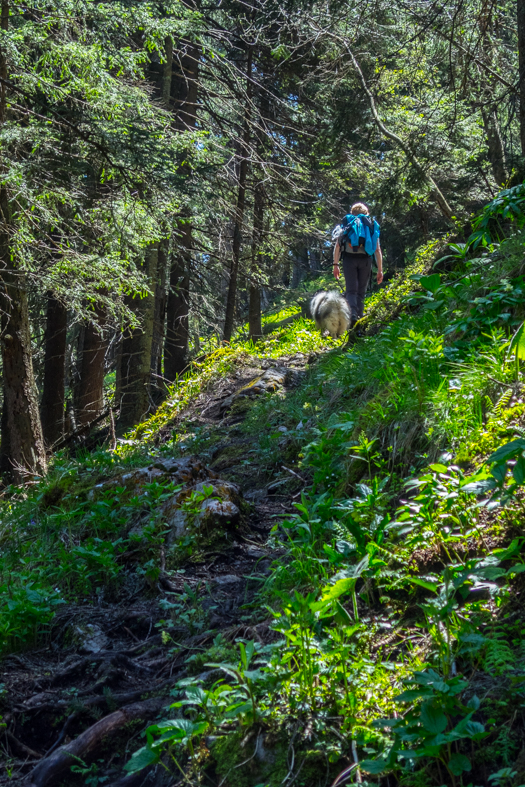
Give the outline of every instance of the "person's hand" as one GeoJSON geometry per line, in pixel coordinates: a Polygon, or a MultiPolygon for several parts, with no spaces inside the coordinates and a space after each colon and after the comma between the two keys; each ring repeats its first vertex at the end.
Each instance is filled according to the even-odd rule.
{"type": "Polygon", "coordinates": [[[334,275],[337,281],[340,277],[340,269],[338,264],[334,264],[333,269],[334,275]]]}
{"type": "Polygon", "coordinates": [[[377,277],[377,283],[380,284],[382,283],[383,279],[383,272],[378,270],[377,277]]]}

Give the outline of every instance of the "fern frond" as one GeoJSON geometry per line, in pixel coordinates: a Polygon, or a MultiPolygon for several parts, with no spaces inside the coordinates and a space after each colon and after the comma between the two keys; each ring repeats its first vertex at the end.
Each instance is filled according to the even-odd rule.
{"type": "Polygon", "coordinates": [[[509,403],[512,397],[513,393],[513,389],[507,389],[500,397],[495,404],[491,414],[490,418],[498,417],[501,415],[502,411],[509,403]]]}
{"type": "Polygon", "coordinates": [[[517,666],[523,669],[525,666],[525,639],[523,639],[518,646],[516,656],[517,666]]]}
{"type": "Polygon", "coordinates": [[[496,630],[487,642],[486,651],[483,661],[483,667],[486,672],[498,675],[502,674],[516,666],[517,662],[516,655],[505,639],[505,631],[500,630],[496,630]]]}

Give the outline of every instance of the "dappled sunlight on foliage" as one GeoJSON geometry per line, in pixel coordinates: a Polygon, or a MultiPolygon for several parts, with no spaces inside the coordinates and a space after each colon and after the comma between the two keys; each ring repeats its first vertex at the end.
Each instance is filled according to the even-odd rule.
{"type": "MultiPolygon", "coordinates": [[[[151,480],[138,491],[126,481],[137,467],[159,468],[167,458],[202,455],[208,462],[233,428],[243,449],[233,462],[258,490],[277,479],[288,510],[275,516],[267,544],[271,562],[265,574],[253,575],[258,591],[246,607],[246,620],[269,631],[264,641],[244,634],[229,642],[220,635],[186,660],[188,674],[174,682],[172,703],[163,720],[149,726],[145,740],[125,765],[130,774],[169,755],[198,774],[203,736],[217,737],[222,744],[205,755],[213,760],[242,734],[290,735],[290,719],[313,725],[317,750],[335,764],[346,754],[348,737],[354,742],[363,775],[393,774],[400,779],[435,767],[455,777],[474,768],[489,733],[508,721],[505,703],[495,704],[511,673],[521,686],[525,669],[523,637],[518,628],[506,629],[506,616],[512,621],[524,566],[522,530],[525,477],[525,410],[518,326],[522,320],[521,277],[503,277],[500,298],[480,295],[481,279],[470,275],[468,258],[447,274],[434,272],[444,248],[432,243],[417,252],[413,264],[368,298],[363,326],[346,342],[323,338],[292,302],[274,310],[265,324],[277,327],[256,343],[236,337],[193,362],[156,411],[113,448],[73,459],[57,456],[48,476],[21,498],[4,499],[2,578],[10,597],[3,610],[1,648],[7,653],[45,641],[61,608],[82,597],[87,602],[141,583],[152,591],[162,577],[179,577],[187,560],[200,561],[212,533],[199,540],[195,530],[168,548],[163,504],[182,489],[165,479],[151,480]],[[200,403],[207,404],[217,386],[274,365],[284,365],[299,357],[305,366],[298,384],[251,398],[238,418],[195,423],[200,403]],[[490,674],[495,688],[481,691],[490,674]]],[[[206,631],[208,616],[200,594],[187,582],[183,590],[162,600],[159,627],[162,646],[180,655],[180,626],[194,638],[206,631]]],[[[204,502],[214,500],[213,486],[203,486],[181,498],[180,511],[192,528],[204,502]]],[[[485,265],[513,271],[520,250],[512,237],[485,265]]],[[[305,761],[317,762],[303,741],[305,761]]],[[[492,762],[505,765],[494,748],[492,762]]]]}

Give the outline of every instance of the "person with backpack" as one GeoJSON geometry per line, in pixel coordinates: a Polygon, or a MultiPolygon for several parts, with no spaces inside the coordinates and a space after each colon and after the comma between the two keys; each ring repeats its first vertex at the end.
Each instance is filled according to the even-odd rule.
{"type": "Polygon", "coordinates": [[[362,203],[357,203],[351,206],[350,212],[336,228],[332,236],[335,241],[333,258],[335,279],[340,279],[340,271],[339,262],[342,254],[343,270],[346,287],[345,295],[351,314],[351,327],[363,317],[365,295],[371,272],[374,257],[377,264],[377,284],[381,283],[383,279],[382,264],[382,254],[379,241],[380,229],[379,224],[369,216],[368,208],[362,203]]]}

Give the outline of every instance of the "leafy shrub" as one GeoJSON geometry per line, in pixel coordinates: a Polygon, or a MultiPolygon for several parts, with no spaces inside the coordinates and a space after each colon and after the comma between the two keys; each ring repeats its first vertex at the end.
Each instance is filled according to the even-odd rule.
{"type": "Polygon", "coordinates": [[[396,698],[396,703],[409,706],[399,717],[375,721],[374,726],[392,731],[394,738],[387,754],[373,761],[364,761],[361,766],[366,772],[379,774],[386,770],[399,770],[400,763],[413,764],[424,759],[435,759],[442,764],[454,783],[454,778],[472,770],[470,758],[456,749],[457,743],[463,740],[478,741],[487,735],[482,724],[472,719],[480,705],[480,700],[474,695],[465,705],[458,696],[467,688],[468,682],[456,677],[445,680],[434,670],[429,670],[416,673],[403,683],[416,688],[409,688],[396,698]],[[413,701],[422,698],[422,703],[414,706],[413,701]]]}
{"type": "Polygon", "coordinates": [[[467,241],[467,245],[471,246],[475,249],[479,246],[490,246],[508,236],[508,226],[510,222],[520,229],[525,223],[525,215],[523,211],[525,204],[525,184],[521,183],[509,189],[502,189],[495,198],[485,206],[472,223],[474,231],[467,241]]]}
{"type": "Polygon", "coordinates": [[[34,643],[38,637],[44,634],[54,615],[56,607],[65,602],[59,593],[20,573],[13,573],[9,582],[0,586],[0,653],[5,653],[18,647],[34,643]]]}

